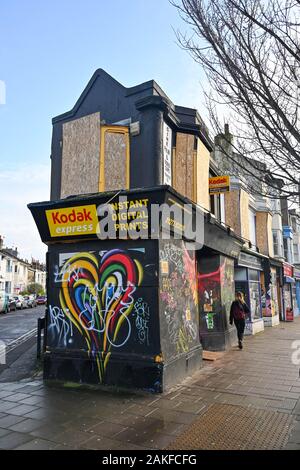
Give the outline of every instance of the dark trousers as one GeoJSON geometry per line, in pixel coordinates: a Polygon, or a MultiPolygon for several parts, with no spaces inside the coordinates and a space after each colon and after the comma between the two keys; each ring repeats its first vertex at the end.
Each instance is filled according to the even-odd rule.
{"type": "Polygon", "coordinates": [[[237,331],[238,339],[239,341],[243,341],[245,328],[246,323],[245,319],[234,319],[234,321],[237,331]]]}

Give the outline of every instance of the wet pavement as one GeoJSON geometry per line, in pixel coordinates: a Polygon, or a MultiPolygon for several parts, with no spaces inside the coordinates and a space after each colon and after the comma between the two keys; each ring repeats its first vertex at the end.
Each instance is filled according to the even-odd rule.
{"type": "Polygon", "coordinates": [[[247,448],[281,449],[300,449],[300,390],[299,365],[292,364],[293,342],[300,339],[300,318],[293,323],[286,323],[253,337],[246,338],[244,351],[233,349],[215,362],[206,362],[201,371],[168,393],[158,396],[141,393],[115,392],[108,390],[95,391],[70,388],[60,388],[45,386],[40,378],[16,382],[0,383],[0,449],[72,449],[115,450],[207,448],[222,449],[247,448]],[[232,433],[227,431],[235,428],[238,424],[243,431],[237,432],[234,445],[232,433]],[[242,433],[251,436],[239,444],[238,435],[242,433]],[[195,428],[200,437],[205,434],[205,439],[195,440],[195,428]]]}

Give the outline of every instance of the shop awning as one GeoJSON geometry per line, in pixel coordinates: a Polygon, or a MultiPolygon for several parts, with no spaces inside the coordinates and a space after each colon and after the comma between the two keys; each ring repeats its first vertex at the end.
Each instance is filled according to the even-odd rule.
{"type": "Polygon", "coordinates": [[[295,279],[289,276],[284,276],[284,283],[295,283],[295,279]]]}
{"type": "Polygon", "coordinates": [[[282,262],[273,258],[271,258],[270,257],[269,262],[272,267],[275,267],[282,268],[282,262]]]}

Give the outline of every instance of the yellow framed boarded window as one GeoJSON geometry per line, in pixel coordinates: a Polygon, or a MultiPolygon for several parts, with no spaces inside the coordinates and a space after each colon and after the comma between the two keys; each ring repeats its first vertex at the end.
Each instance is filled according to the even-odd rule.
{"type": "Polygon", "coordinates": [[[117,190],[130,189],[130,147],[129,128],[124,126],[106,126],[101,126],[100,164],[99,187],[100,192],[117,190]]]}

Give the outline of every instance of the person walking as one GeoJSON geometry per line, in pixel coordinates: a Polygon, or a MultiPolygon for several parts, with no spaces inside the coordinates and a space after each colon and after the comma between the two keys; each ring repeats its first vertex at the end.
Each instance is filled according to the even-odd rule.
{"type": "Polygon", "coordinates": [[[250,310],[244,299],[244,296],[242,292],[237,292],[236,297],[231,306],[230,315],[230,324],[235,324],[237,330],[238,342],[239,349],[243,350],[243,344],[244,334],[246,323],[246,315],[250,316],[250,310]]]}

